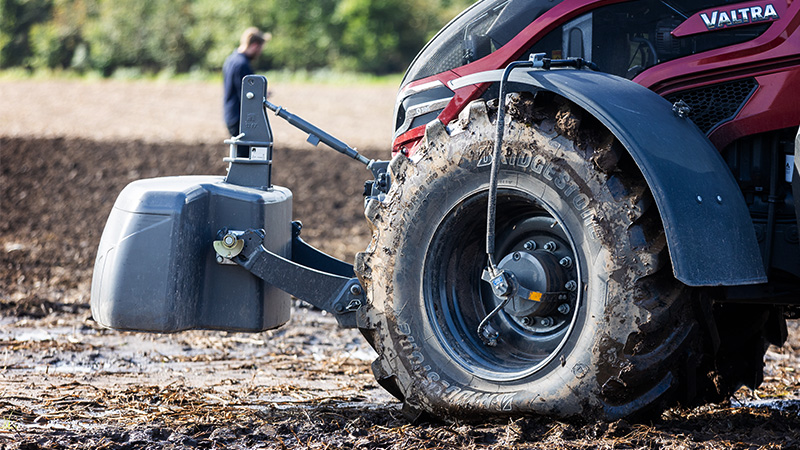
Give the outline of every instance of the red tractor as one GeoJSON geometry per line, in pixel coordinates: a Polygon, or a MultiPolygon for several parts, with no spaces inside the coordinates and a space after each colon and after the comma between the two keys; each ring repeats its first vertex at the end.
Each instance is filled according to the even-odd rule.
{"type": "Polygon", "coordinates": [[[794,195],[798,187],[794,140],[800,121],[800,103],[791,99],[792,85],[800,85],[800,4],[787,0],[741,2],[668,0],[481,0],[458,16],[425,46],[407,71],[397,99],[392,161],[369,161],[342,142],[266,100],[266,79],[246,77],[242,97],[242,134],[231,140],[228,177],[184,177],[136,181],[119,196],[100,245],[92,292],[93,313],[99,322],[116,328],[161,331],[203,328],[257,331],[282,325],[289,317],[289,293],[336,315],[341,325],[359,328],[379,355],[372,368],[379,383],[403,402],[407,415],[464,418],[530,413],[610,419],[652,413],[677,403],[689,405],[726,399],[741,385],[759,386],[768,344],[782,345],[786,338],[786,320],[799,312],[800,251],[794,195]],[[300,226],[291,224],[291,192],[270,183],[272,137],[265,113],[270,109],[310,134],[311,143],[323,142],[368,165],[375,179],[367,183],[366,216],[373,229],[373,240],[352,266],[321,254],[299,239],[300,226]]]}

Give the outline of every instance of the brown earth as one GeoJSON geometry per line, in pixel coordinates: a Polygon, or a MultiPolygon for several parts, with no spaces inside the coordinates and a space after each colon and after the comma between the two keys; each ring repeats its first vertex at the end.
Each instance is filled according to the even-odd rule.
{"type": "MultiPolygon", "coordinates": [[[[790,339],[783,348],[772,348],[767,356],[766,382],[758,391],[742,390],[728,403],[689,410],[672,409],[653,423],[568,423],[545,418],[520,418],[477,424],[410,424],[401,417],[398,403],[376,385],[368,367],[374,355],[357,331],[339,329],[331,316],[296,304],[291,322],[278,330],[255,334],[195,331],[164,335],[119,332],[101,328],[91,318],[88,307],[92,265],[104,222],[118,192],[132,179],[181,174],[223,174],[225,148],[217,121],[215,85],[200,83],[68,83],[0,82],[0,398],[0,448],[19,449],[57,448],[467,448],[797,448],[800,444],[800,377],[797,373],[800,335],[796,322],[790,323],[790,339]],[[177,116],[158,111],[180,111],[186,133],[170,134],[177,116]],[[108,117],[126,103],[116,119],[108,117]]],[[[308,147],[299,131],[286,130],[284,142],[273,118],[276,135],[274,182],[292,188],[295,198],[295,217],[304,222],[303,236],[314,245],[348,261],[370,238],[362,212],[361,187],[368,174],[360,165],[329,150],[308,147]]],[[[336,87],[334,96],[327,87],[275,86],[274,98],[291,91],[281,103],[298,113],[330,111],[314,121],[335,132],[325,119],[341,121],[355,110],[358,125],[343,138],[372,157],[385,157],[394,88],[380,87],[365,89],[336,87]]]]}

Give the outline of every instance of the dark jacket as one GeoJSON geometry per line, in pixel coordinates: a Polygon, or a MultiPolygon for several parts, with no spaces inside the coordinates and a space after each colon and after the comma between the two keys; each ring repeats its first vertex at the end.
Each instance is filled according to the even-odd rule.
{"type": "Polygon", "coordinates": [[[254,74],[250,62],[250,61],[244,54],[234,51],[226,60],[223,65],[224,103],[224,119],[227,127],[235,125],[240,121],[240,100],[243,76],[254,74]]]}

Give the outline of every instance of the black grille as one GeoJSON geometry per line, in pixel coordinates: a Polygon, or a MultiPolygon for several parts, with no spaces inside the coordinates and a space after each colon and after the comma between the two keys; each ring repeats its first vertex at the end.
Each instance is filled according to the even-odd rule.
{"type": "Polygon", "coordinates": [[[732,119],[738,112],[746,101],[758,86],[757,82],[752,78],[738,80],[675,93],[666,96],[665,98],[672,103],[682,100],[690,106],[692,110],[688,117],[706,134],[720,124],[732,119]]]}

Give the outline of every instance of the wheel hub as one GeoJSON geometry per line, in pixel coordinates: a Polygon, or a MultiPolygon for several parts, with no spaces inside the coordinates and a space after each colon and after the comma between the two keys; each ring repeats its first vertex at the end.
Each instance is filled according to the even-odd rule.
{"type": "Polygon", "coordinates": [[[556,255],[548,251],[542,250],[528,251],[524,250],[510,253],[503,258],[498,265],[499,269],[508,273],[520,288],[511,298],[504,308],[505,312],[515,317],[520,318],[532,316],[542,316],[550,313],[559,306],[559,301],[566,298],[565,285],[567,281],[567,274],[556,255]],[[543,294],[540,296],[519,295],[526,291],[543,294]]]}
{"type": "Polygon", "coordinates": [[[468,197],[445,215],[430,242],[423,273],[425,306],[437,337],[444,345],[449,356],[470,373],[487,380],[517,380],[536,372],[554,358],[565,344],[577,317],[584,289],[580,274],[581,264],[573,239],[552,209],[524,191],[501,189],[498,198],[497,266],[494,271],[487,265],[485,225],[486,195],[479,194],[468,197]],[[502,289],[504,281],[510,289],[502,289]],[[521,294],[523,298],[511,300],[521,294]]]}

